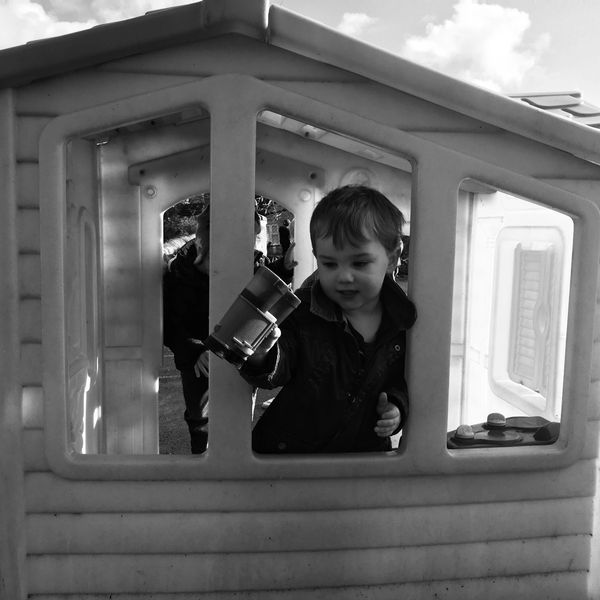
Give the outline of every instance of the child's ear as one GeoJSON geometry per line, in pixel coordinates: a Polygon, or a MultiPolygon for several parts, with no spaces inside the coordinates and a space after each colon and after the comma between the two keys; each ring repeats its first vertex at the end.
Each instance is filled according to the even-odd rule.
{"type": "Polygon", "coordinates": [[[388,274],[389,273],[393,273],[393,272],[400,264],[400,252],[389,255],[388,269],[387,267],[388,274]]]}

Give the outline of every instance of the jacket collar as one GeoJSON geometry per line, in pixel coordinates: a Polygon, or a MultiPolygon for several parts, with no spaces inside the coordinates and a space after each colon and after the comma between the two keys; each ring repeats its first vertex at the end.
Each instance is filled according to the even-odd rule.
{"type": "MultiPolygon", "coordinates": [[[[387,274],[382,285],[381,297],[384,309],[392,322],[398,329],[402,330],[410,328],[416,320],[416,308],[406,295],[400,286],[387,274]]],[[[342,312],[338,305],[326,296],[319,282],[316,270],[302,285],[301,289],[310,289],[310,312],[327,321],[343,323],[344,319],[342,312]]]]}

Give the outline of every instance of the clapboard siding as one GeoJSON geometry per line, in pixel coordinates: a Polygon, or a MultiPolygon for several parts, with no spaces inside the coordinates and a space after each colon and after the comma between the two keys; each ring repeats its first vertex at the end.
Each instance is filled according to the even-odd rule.
{"type": "Polygon", "coordinates": [[[22,297],[41,297],[41,263],[39,253],[29,254],[20,253],[18,257],[19,277],[19,295],[22,297]]]}
{"type": "Polygon", "coordinates": [[[589,534],[592,526],[591,508],[592,498],[533,502],[516,502],[335,511],[267,512],[240,513],[220,512],[194,513],[145,513],[61,514],[29,515],[27,519],[27,539],[30,554],[126,554],[133,553],[161,554],[236,552],[282,552],[312,550],[395,547],[446,544],[462,544],[589,534]]]}
{"type": "MultiPolygon", "coordinates": [[[[592,375],[590,383],[593,387],[596,383],[600,384],[600,346],[595,342],[592,348],[592,354],[593,358],[592,363],[592,375]]],[[[598,404],[598,399],[596,396],[592,396],[593,400],[590,404],[598,404]]]]}
{"type": "MultiPolygon", "coordinates": [[[[600,382],[600,343],[595,338],[592,350],[592,374],[591,383],[592,385],[596,384],[600,382]]],[[[589,403],[595,406],[598,404],[598,396],[593,396],[595,402],[589,403]]]]}
{"type": "Polygon", "coordinates": [[[587,421],[586,430],[586,442],[582,453],[581,459],[592,459],[598,457],[598,450],[600,439],[600,420],[596,419],[591,419],[587,421]]]}
{"type": "MultiPolygon", "coordinates": [[[[39,99],[37,114],[22,116],[17,115],[17,119],[16,124],[18,132],[16,151],[17,166],[21,163],[30,163],[32,168],[37,167],[38,158],[38,143],[40,134],[44,128],[56,115],[56,113],[44,111],[45,107],[43,99],[39,99]]],[[[38,199],[37,186],[37,177],[26,190],[37,192],[31,198],[38,199]],[[34,182],[36,187],[33,187],[34,182]]],[[[18,173],[18,178],[19,184],[26,180],[18,173]]],[[[21,207],[21,194],[18,193],[19,204],[21,207]]],[[[37,206],[37,202],[33,205],[37,206]]]]}
{"type": "MultiPolygon", "coordinates": [[[[598,451],[600,440],[600,326],[600,295],[597,299],[593,323],[594,339],[592,347],[592,362],[590,388],[587,414],[588,418],[587,427],[589,431],[596,431],[596,436],[594,441],[593,434],[588,436],[585,451],[586,457],[598,456],[598,451]]],[[[598,181],[588,182],[583,181],[569,186],[577,193],[585,197],[594,197],[597,193],[598,181]]],[[[597,293],[600,294],[600,285],[597,293]]]]}
{"type": "Polygon", "coordinates": [[[24,458],[24,466],[26,472],[42,472],[50,470],[46,457],[44,449],[44,433],[43,429],[27,429],[23,435],[24,446],[23,450],[24,458]]]}
{"type": "MultiPolygon", "coordinates": [[[[593,357],[591,373],[591,384],[593,384],[600,381],[600,346],[595,342],[592,349],[593,353],[593,357]]],[[[597,403],[597,398],[595,398],[595,399],[597,403]]]]}
{"type": "Polygon", "coordinates": [[[40,253],[40,225],[39,210],[37,207],[27,208],[21,208],[17,211],[18,227],[18,243],[20,252],[31,253],[40,253]]]}
{"type": "MultiPolygon", "coordinates": [[[[42,325],[41,318],[41,280],[38,184],[38,168],[35,162],[28,163],[16,162],[18,217],[19,273],[19,305],[20,361],[19,378],[22,386],[41,386],[42,361],[41,354],[42,325]]],[[[19,134],[17,151],[21,159],[38,159],[33,150],[37,145],[37,135],[48,120],[44,118],[35,118],[18,121],[19,134]]],[[[30,467],[30,455],[40,456],[43,452],[43,438],[23,447],[25,471],[30,467]]],[[[28,395],[28,403],[38,403],[37,425],[40,425],[41,397],[28,395]]],[[[25,414],[26,407],[23,402],[21,413],[25,414]]]]}
{"type": "Polygon", "coordinates": [[[42,355],[41,344],[37,342],[21,342],[20,370],[20,380],[24,386],[40,386],[42,383],[42,355]]]}
{"type": "Polygon", "coordinates": [[[116,589],[122,592],[154,593],[161,592],[222,591],[364,585],[381,585],[437,579],[504,576],[537,573],[584,571],[589,567],[589,535],[549,537],[540,539],[393,548],[295,552],[173,554],[47,555],[29,555],[27,561],[30,584],[29,593],[109,593],[116,589]]]}
{"type": "Polygon", "coordinates": [[[591,382],[590,387],[590,400],[588,404],[588,420],[594,421],[600,419],[600,380],[596,380],[591,382]]]}
{"type": "MultiPolygon", "coordinates": [[[[583,600],[588,598],[585,572],[552,573],[523,575],[518,577],[500,576],[465,579],[439,580],[427,582],[413,582],[402,584],[376,585],[370,586],[361,585],[351,587],[343,586],[278,590],[274,591],[265,589],[257,591],[243,590],[230,592],[158,593],[147,593],[143,595],[144,600],[371,600],[422,600],[426,599],[461,600],[479,598],[487,600],[514,600],[525,598],[532,600],[583,600]]],[[[112,592],[108,594],[76,594],[77,600],[141,600],[138,594],[112,592]]],[[[74,596],[47,594],[36,594],[31,596],[34,600],[74,600],[74,596]]],[[[263,565],[263,570],[268,569],[268,565],[263,565]]]]}
{"type": "Polygon", "coordinates": [[[368,486],[360,483],[365,480],[341,479],[332,480],[244,481],[88,481],[66,480],[49,473],[29,473],[25,478],[27,512],[70,512],[205,511],[249,511],[332,509],[341,510],[367,508],[439,505],[441,499],[448,504],[513,501],[539,499],[588,497],[594,495],[596,464],[594,460],[580,461],[566,469],[520,473],[422,477],[368,478],[368,486]]]}
{"type": "Polygon", "coordinates": [[[15,160],[14,94],[11,89],[1,89],[0,94],[0,239],[2,243],[2,255],[0,259],[0,597],[8,600],[24,598],[26,593],[25,574],[25,559],[26,551],[24,529],[23,459],[20,420],[19,345],[19,302],[17,234],[18,227],[15,160]]]}
{"type": "MultiPolygon", "coordinates": [[[[591,397],[590,407],[595,409],[594,415],[600,413],[600,340],[599,325],[600,319],[594,321],[594,342],[592,348],[592,359],[591,380],[590,399],[591,397]]],[[[600,313],[600,305],[596,304],[596,314],[600,313]]]]}
{"type": "MultiPolygon", "coordinates": [[[[39,209],[39,175],[38,164],[35,162],[20,162],[16,164],[17,184],[17,194],[18,204],[21,209],[29,208],[35,210],[39,209]]],[[[39,249],[39,239],[38,240],[37,239],[39,249]]],[[[39,238],[39,231],[37,237],[39,238]]]]}
{"type": "Polygon", "coordinates": [[[44,425],[43,394],[43,388],[39,387],[24,387],[22,390],[22,419],[23,427],[27,429],[42,429],[44,425]]]}
{"type": "Polygon", "coordinates": [[[41,327],[41,299],[29,299],[21,299],[20,304],[20,309],[21,317],[19,321],[21,341],[29,343],[41,343],[42,334],[41,327]]]}

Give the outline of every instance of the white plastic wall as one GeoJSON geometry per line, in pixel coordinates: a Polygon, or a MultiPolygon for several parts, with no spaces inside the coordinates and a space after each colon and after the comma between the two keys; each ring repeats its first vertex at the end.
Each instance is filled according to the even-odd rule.
{"type": "MultiPolygon", "coordinates": [[[[162,600],[199,598],[342,598],[505,597],[593,598],[589,589],[595,513],[599,405],[597,344],[598,166],[542,144],[342,70],[238,35],[189,44],[22,86],[13,102],[3,101],[3,127],[20,132],[13,148],[3,148],[4,172],[15,173],[13,198],[19,227],[11,251],[17,255],[18,301],[3,289],[1,297],[21,324],[2,325],[20,346],[19,368],[10,372],[4,398],[20,387],[24,426],[7,426],[24,444],[22,504],[16,489],[1,522],[22,554],[25,568],[11,588],[40,600],[57,600],[66,596],[126,600],[141,595],[162,600]],[[252,198],[263,174],[257,164],[257,114],[265,108],[385,149],[412,162],[412,175],[400,177],[399,203],[410,197],[411,265],[409,288],[420,315],[410,335],[408,372],[412,408],[403,451],[387,456],[256,457],[250,450],[250,389],[225,362],[211,359],[211,444],[202,457],[143,454],[81,454],[70,447],[67,374],[72,354],[68,334],[86,341],[80,315],[67,310],[69,283],[81,276],[70,257],[67,168],[79,164],[64,152],[70,140],[78,143],[97,132],[187,110],[191,106],[203,105],[210,114],[211,245],[216,248],[226,239],[233,251],[217,253],[211,267],[211,321],[213,325],[251,274],[250,252],[253,242],[252,198]],[[446,444],[452,318],[458,189],[465,178],[472,178],[562,210],[574,218],[574,253],[561,439],[554,447],[447,451],[446,444]],[[17,531],[7,525],[23,506],[26,527],[17,531]]],[[[145,351],[146,318],[158,307],[150,292],[159,290],[155,270],[146,275],[141,256],[155,251],[156,217],[179,192],[146,211],[143,179],[133,180],[128,168],[151,159],[159,144],[152,141],[148,156],[127,156],[128,147],[107,153],[107,184],[95,191],[91,168],[74,178],[90,192],[77,197],[77,206],[94,206],[94,190],[107,212],[98,214],[99,289],[117,288],[118,305],[98,293],[99,336],[106,347],[103,386],[114,386],[110,400],[139,417],[145,415],[142,395],[131,393],[113,373],[121,369],[143,390],[155,364],[145,351]]],[[[261,146],[299,175],[307,164],[324,170],[313,198],[349,171],[367,166],[338,160],[341,154],[319,146],[319,154],[286,156],[280,145],[261,146]],[[319,157],[333,155],[338,163],[328,172],[319,157]]],[[[19,485],[19,455],[2,469],[19,485]]],[[[302,224],[311,212],[289,195],[302,224]]],[[[104,412],[107,445],[112,442],[109,418],[104,412]]],[[[273,190],[283,188],[283,177],[273,183],[273,190]]],[[[185,177],[195,190],[200,180],[185,177]]],[[[156,340],[156,327],[146,329],[156,340]]],[[[4,570],[7,552],[1,545],[4,570]]]]}

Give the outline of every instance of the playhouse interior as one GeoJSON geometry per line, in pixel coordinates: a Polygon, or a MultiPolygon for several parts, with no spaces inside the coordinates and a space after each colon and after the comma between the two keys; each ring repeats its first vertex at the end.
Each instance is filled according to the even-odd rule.
{"type": "MultiPolygon", "coordinates": [[[[81,454],[159,454],[159,448],[161,370],[163,363],[161,289],[163,262],[163,215],[170,207],[193,196],[210,193],[211,117],[200,104],[179,112],[70,139],[67,148],[67,303],[69,348],[68,409],[70,448],[81,454]]],[[[451,355],[447,430],[465,423],[481,423],[492,411],[515,416],[537,415],[560,422],[574,222],[568,215],[483,182],[465,179],[458,192],[455,264],[440,254],[439,266],[454,271],[451,355]]],[[[298,286],[315,268],[307,227],[314,204],[333,186],[354,183],[376,186],[403,211],[407,224],[405,235],[410,236],[413,165],[411,158],[340,132],[268,109],[259,112],[256,121],[255,194],[269,198],[294,216],[295,268],[293,286],[298,286]]],[[[228,252],[228,244],[212,239],[211,252],[228,252]]],[[[410,254],[408,276],[400,282],[410,296],[410,254]]],[[[263,228],[263,250],[273,228],[263,228]]],[[[238,198],[240,206],[255,201],[251,198],[238,198]]]]}

